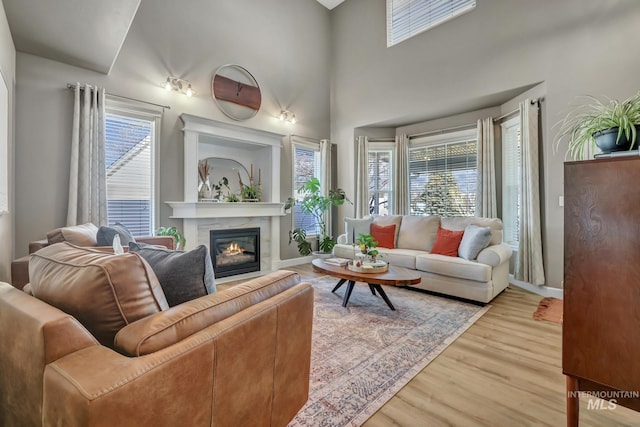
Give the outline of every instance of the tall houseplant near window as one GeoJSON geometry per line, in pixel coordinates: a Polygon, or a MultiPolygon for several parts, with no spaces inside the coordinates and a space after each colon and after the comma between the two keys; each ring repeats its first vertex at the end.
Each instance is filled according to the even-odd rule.
{"type": "MultiPolygon", "coordinates": [[[[314,226],[318,240],[318,248],[321,253],[330,253],[337,242],[327,231],[327,225],[325,221],[325,216],[331,207],[343,205],[346,202],[352,203],[341,188],[330,190],[327,196],[322,195],[320,181],[316,178],[312,178],[304,183],[304,184],[297,192],[304,197],[300,201],[290,198],[285,208],[289,208],[295,205],[299,206],[302,213],[312,216],[314,222],[314,226]]],[[[307,234],[305,230],[301,228],[297,228],[290,231],[289,236],[290,236],[289,243],[296,242],[300,254],[304,256],[312,254],[312,245],[307,239],[307,234]]]]}

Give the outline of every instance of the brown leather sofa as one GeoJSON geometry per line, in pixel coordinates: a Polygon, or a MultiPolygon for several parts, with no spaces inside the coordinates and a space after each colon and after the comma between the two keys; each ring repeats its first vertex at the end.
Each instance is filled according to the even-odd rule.
{"type": "MultiPolygon", "coordinates": [[[[58,280],[62,284],[74,282],[78,272],[66,276],[48,264],[46,257],[38,255],[38,262],[32,262],[32,282],[28,288],[37,298],[6,283],[0,285],[0,426],[285,426],[305,403],[308,397],[313,306],[313,289],[309,283],[301,283],[299,275],[288,271],[278,271],[231,288],[168,308],[165,301],[152,308],[154,313],[131,322],[118,331],[112,348],[99,342],[76,318],[45,302],[58,280]]],[[[135,291],[123,286],[124,273],[105,281],[130,306],[118,305],[120,312],[140,309],[135,291]]],[[[91,291],[98,298],[110,297],[109,292],[91,291]]],[[[148,265],[141,261],[139,274],[144,275],[148,265]]],[[[108,263],[117,263],[117,256],[111,254],[108,263]]],[[[69,287],[61,286],[63,295],[69,294],[69,287]]],[[[111,264],[104,274],[114,274],[111,264]]],[[[99,257],[94,250],[87,256],[99,257]]],[[[95,305],[94,297],[85,303],[95,305]]],[[[133,258],[139,255],[131,253],[124,255],[133,258]]]]}
{"type": "MultiPolygon", "coordinates": [[[[29,255],[27,255],[12,261],[11,266],[11,284],[18,289],[22,289],[29,281],[29,263],[30,255],[39,250],[51,244],[60,242],[67,241],[80,246],[94,247],[99,249],[109,251],[113,248],[109,246],[103,247],[98,247],[95,236],[98,229],[95,225],[91,224],[82,224],[84,225],[64,227],[52,230],[47,233],[47,238],[42,240],[33,241],[28,244],[29,255]]],[[[163,246],[174,250],[174,239],[170,236],[146,236],[144,237],[136,237],[137,242],[163,246]]]]}

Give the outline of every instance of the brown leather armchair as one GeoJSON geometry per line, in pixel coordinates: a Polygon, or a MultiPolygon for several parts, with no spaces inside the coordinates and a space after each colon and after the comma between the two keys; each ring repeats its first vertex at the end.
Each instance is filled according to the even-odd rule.
{"type": "Polygon", "coordinates": [[[301,283],[297,273],[279,271],[232,288],[175,306],[125,326],[115,339],[122,342],[117,351],[102,345],[73,317],[38,299],[5,283],[0,283],[0,392],[0,426],[217,426],[285,426],[308,399],[313,299],[313,289],[309,283],[301,283]],[[128,348],[143,355],[125,354],[128,348]],[[135,342],[146,342],[142,347],[135,342]]]}
{"type": "MultiPolygon", "coordinates": [[[[27,255],[12,261],[11,266],[11,284],[18,289],[22,289],[29,281],[29,274],[28,265],[31,254],[53,243],[64,241],[69,241],[80,246],[91,246],[103,250],[109,251],[113,248],[109,246],[101,247],[95,245],[95,232],[99,229],[92,224],[85,224],[85,225],[66,227],[53,230],[47,233],[47,239],[29,242],[29,255],[27,255]]],[[[170,249],[174,249],[174,241],[172,236],[146,236],[144,237],[136,237],[136,241],[149,244],[164,246],[170,249]]]]}

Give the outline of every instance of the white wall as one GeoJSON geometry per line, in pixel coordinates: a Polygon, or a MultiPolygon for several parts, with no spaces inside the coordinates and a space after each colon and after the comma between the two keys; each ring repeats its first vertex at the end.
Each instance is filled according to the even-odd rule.
{"type": "MultiPolygon", "coordinates": [[[[14,108],[15,86],[16,53],[7,20],[2,0],[0,0],[0,69],[7,85],[9,98],[9,126],[8,149],[8,159],[9,213],[0,214],[0,261],[0,281],[10,282],[10,263],[13,258],[13,222],[15,207],[13,170],[14,136],[14,108]]],[[[0,153],[3,157],[6,153],[0,153]]]]}
{"type": "MultiPolygon", "coordinates": [[[[319,139],[329,137],[330,12],[314,0],[241,0],[227,1],[191,0],[187,2],[175,0],[142,1],[123,47],[110,75],[105,75],[19,52],[17,57],[16,192],[19,196],[16,201],[16,255],[26,255],[28,241],[43,238],[48,230],[64,225],[66,214],[72,109],[72,93],[65,88],[67,83],[76,81],[104,86],[107,92],[172,106],[165,112],[162,123],[160,150],[160,225],[180,225],[180,221],[170,220],[171,209],[162,202],[183,199],[183,139],[179,114],[186,113],[232,123],[218,108],[211,98],[211,78],[218,67],[231,63],[245,67],[255,76],[262,90],[262,106],[257,116],[239,125],[285,134],[292,133],[319,139]],[[198,93],[193,99],[164,91],[159,85],[169,74],[189,80],[198,93]],[[282,107],[294,111],[299,122],[295,125],[283,123],[274,118],[282,107]]],[[[281,192],[284,201],[291,191],[291,183],[284,180],[281,192]]],[[[286,216],[282,221],[282,240],[286,243],[289,221],[286,216]]],[[[296,254],[295,247],[282,249],[283,259],[296,254]]]]}
{"type": "MultiPolygon", "coordinates": [[[[385,0],[348,0],[332,11],[332,52],[334,63],[331,97],[332,140],[339,144],[339,168],[346,171],[353,163],[353,145],[354,129],[365,126],[400,126],[454,115],[487,107],[500,107],[515,96],[514,91],[544,82],[542,149],[541,153],[543,190],[544,257],[548,286],[561,286],[563,266],[563,210],[558,205],[558,197],[563,194],[563,153],[554,154],[551,147],[556,131],[551,127],[565,114],[570,103],[580,94],[605,95],[616,98],[625,98],[640,90],[640,47],[637,28],[640,21],[640,2],[633,0],[479,0],[475,10],[390,48],[386,47],[385,0]]],[[[354,184],[353,173],[339,174],[339,183],[349,194],[353,194],[354,184]]],[[[352,215],[351,207],[341,209],[342,214],[352,215]]]]}

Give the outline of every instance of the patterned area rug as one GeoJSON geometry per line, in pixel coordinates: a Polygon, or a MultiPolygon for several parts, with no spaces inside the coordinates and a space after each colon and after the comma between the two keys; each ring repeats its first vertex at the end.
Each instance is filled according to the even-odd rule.
{"type": "Polygon", "coordinates": [[[357,426],[363,423],[461,334],[490,308],[391,286],[383,287],[396,309],[392,312],[380,296],[373,296],[366,284],[357,283],[346,308],[341,306],[346,284],[332,295],[331,291],[338,279],[325,276],[312,281],[315,291],[315,308],[313,329],[310,392],[309,400],[289,426],[357,426]]]}
{"type": "Polygon", "coordinates": [[[546,297],[541,300],[538,307],[536,311],[533,315],[534,320],[544,320],[556,323],[562,324],[563,318],[563,302],[562,300],[550,297],[546,297]]]}

